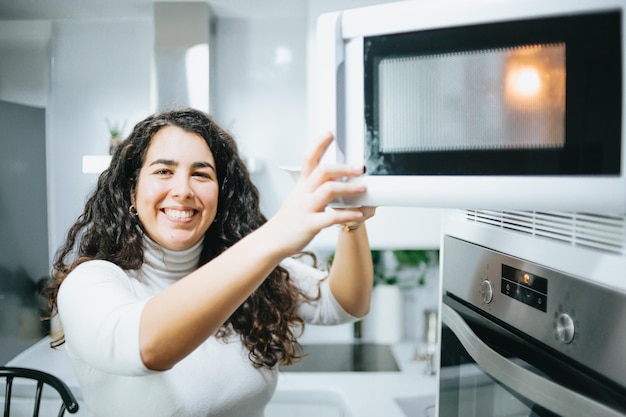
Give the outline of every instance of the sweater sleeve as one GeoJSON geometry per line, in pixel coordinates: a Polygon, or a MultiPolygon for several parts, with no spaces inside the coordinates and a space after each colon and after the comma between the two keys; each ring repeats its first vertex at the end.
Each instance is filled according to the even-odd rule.
{"type": "Polygon", "coordinates": [[[133,290],[129,278],[120,267],[106,261],[89,261],[80,265],[66,277],[59,289],[58,298],[58,309],[65,336],[68,352],[79,360],[100,371],[124,375],[145,375],[153,372],[145,367],[140,355],[139,338],[139,327],[141,314],[147,298],[137,296],[133,290]]]}
{"type": "Polygon", "coordinates": [[[301,302],[298,308],[298,313],[306,323],[324,325],[334,325],[352,322],[357,320],[357,318],[349,314],[338,302],[332,293],[327,277],[327,273],[307,265],[293,258],[286,258],[281,265],[289,271],[291,277],[299,288],[313,300],[309,301],[305,300],[301,302]]]}

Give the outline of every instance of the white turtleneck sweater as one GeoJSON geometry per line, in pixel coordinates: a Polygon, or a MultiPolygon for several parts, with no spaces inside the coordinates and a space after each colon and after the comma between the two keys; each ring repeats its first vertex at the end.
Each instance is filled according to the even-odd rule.
{"type": "MultiPolygon", "coordinates": [[[[278,369],[255,368],[247,357],[248,353],[236,335],[225,341],[211,337],[171,369],[166,371],[152,371],[146,368],[141,360],[139,346],[139,325],[142,309],[148,299],[196,269],[202,248],[202,242],[185,251],[173,251],[165,249],[145,238],[144,263],[139,271],[126,271],[108,261],[89,261],[82,264],[69,274],[61,286],[58,295],[58,308],[65,335],[66,347],[88,408],[94,417],[204,417],[208,416],[249,417],[260,417],[274,392],[278,375],[278,369]]],[[[299,313],[306,322],[317,324],[338,324],[354,320],[335,300],[325,279],[321,285],[322,296],[318,302],[300,304],[299,313]]],[[[297,285],[309,294],[315,295],[320,281],[326,274],[288,257],[281,265],[288,269],[297,285]]]]}

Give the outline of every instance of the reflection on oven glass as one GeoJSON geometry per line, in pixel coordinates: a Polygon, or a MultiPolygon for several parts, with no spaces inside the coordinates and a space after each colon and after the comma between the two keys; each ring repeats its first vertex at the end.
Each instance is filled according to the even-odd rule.
{"type": "Polygon", "coordinates": [[[473,416],[528,417],[532,412],[530,407],[474,364],[464,364],[454,367],[441,368],[441,377],[440,406],[442,410],[439,416],[453,416],[458,417],[473,416]],[[446,401],[447,396],[459,398],[454,401],[454,415],[446,411],[446,401]]]}

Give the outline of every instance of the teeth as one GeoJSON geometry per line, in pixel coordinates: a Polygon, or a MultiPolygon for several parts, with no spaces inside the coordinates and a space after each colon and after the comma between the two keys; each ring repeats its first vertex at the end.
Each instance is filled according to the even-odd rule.
{"type": "Polygon", "coordinates": [[[182,210],[168,209],[164,209],[165,213],[167,216],[179,219],[183,219],[192,217],[194,212],[193,210],[182,210]]]}

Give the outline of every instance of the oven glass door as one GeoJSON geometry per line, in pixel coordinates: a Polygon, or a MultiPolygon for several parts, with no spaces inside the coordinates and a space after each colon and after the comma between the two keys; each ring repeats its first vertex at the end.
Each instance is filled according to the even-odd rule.
{"type": "Polygon", "coordinates": [[[622,79],[621,48],[621,13],[615,12],[560,16],[366,37],[364,41],[365,163],[369,175],[620,175],[622,79]]]}
{"type": "Polygon", "coordinates": [[[466,417],[545,416],[550,417],[563,415],[574,416],[626,416],[626,388],[617,386],[588,370],[570,363],[553,352],[517,335],[451,297],[446,294],[442,308],[442,326],[440,368],[439,417],[466,417]]]}

